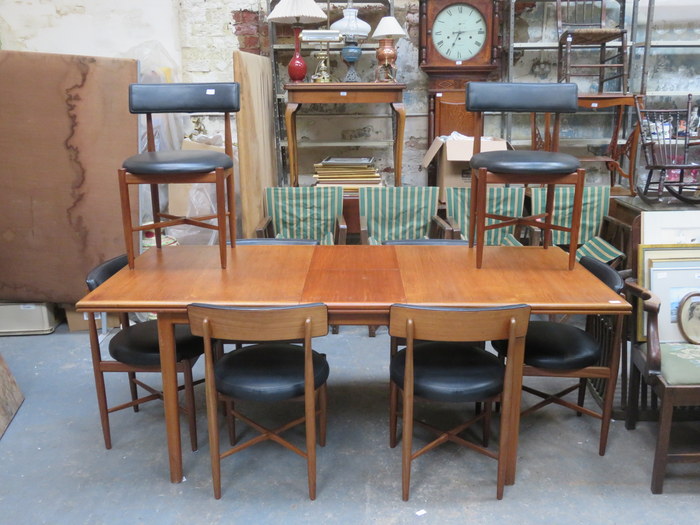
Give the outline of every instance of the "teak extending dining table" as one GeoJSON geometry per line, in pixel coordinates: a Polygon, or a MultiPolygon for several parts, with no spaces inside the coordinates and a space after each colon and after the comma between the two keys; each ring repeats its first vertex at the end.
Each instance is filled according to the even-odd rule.
{"type": "MultiPolygon", "coordinates": [[[[631,306],[580,265],[568,271],[568,254],[556,247],[485,247],[482,269],[476,269],[475,249],[464,246],[427,245],[415,246],[257,246],[230,247],[228,268],[221,269],[217,246],[181,246],[150,249],[136,258],[134,270],[125,268],[77,303],[77,310],[85,312],[153,312],[157,314],[171,482],[176,483],[183,479],[173,325],[187,323],[186,306],[194,302],[226,305],[257,306],[289,305],[322,302],[328,306],[330,323],[334,325],[388,325],[390,304],[398,303],[432,306],[494,306],[510,304],[530,304],[533,314],[630,313],[631,306]]],[[[508,452],[507,485],[514,482],[522,377],[521,373],[504,391],[504,407],[509,400],[516,438],[508,452]]]]}

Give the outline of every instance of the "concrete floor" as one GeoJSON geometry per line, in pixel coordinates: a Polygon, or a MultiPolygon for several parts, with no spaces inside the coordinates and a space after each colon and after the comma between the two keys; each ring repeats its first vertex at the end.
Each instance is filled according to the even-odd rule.
{"type": "MultiPolygon", "coordinates": [[[[550,407],[522,420],[516,485],[506,488],[504,500],[496,501],[496,461],[448,443],[414,461],[410,502],[400,500],[400,448],[388,449],[387,340],[386,327],[372,340],[364,327],[341,327],[341,334],[319,339],[315,347],[327,354],[330,363],[328,444],[318,454],[318,493],[316,501],[308,501],[304,460],[273,443],[265,443],[222,461],[223,498],[217,502],[212,495],[203,389],[197,388],[200,449],[194,453],[189,450],[187,436],[183,430],[185,482],[170,484],[161,404],[149,403],[137,414],[126,410],[112,415],[113,450],[105,450],[99,423],[86,333],[69,333],[63,324],[50,336],[0,337],[0,351],[27,398],[0,441],[0,524],[83,524],[314,523],[531,524],[622,523],[697,524],[700,517],[700,465],[671,465],[663,495],[652,496],[649,487],[656,424],[642,421],[634,432],[625,430],[623,421],[613,422],[606,457],[597,456],[599,423],[591,418],[578,418],[564,408],[550,407]]],[[[128,389],[121,373],[108,376],[108,395],[112,403],[127,400],[128,389]]],[[[699,426],[683,423],[680,437],[692,444],[700,443],[699,426]]],[[[198,363],[195,376],[202,376],[202,364],[198,363]]]]}

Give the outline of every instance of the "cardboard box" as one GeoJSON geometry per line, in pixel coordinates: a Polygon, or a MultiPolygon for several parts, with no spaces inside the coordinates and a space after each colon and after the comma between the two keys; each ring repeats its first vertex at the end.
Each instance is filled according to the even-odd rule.
{"type": "MultiPolygon", "coordinates": [[[[473,152],[474,138],[465,136],[460,138],[450,137],[446,140],[441,137],[436,137],[423,158],[422,163],[423,168],[427,168],[433,160],[437,160],[437,184],[440,188],[440,194],[439,198],[441,202],[445,202],[445,187],[468,187],[471,182],[471,169],[469,161],[473,152]]],[[[490,137],[481,137],[481,152],[512,149],[505,139],[490,137]]]]}
{"type": "MultiPolygon", "coordinates": [[[[88,314],[85,312],[76,312],[75,307],[71,305],[62,305],[65,311],[66,319],[68,325],[69,331],[88,331],[88,314]]],[[[107,328],[120,327],[119,317],[117,313],[109,313],[107,316],[107,328]]],[[[96,314],[96,324],[99,331],[102,327],[101,318],[100,314],[96,314]]]]}
{"type": "Polygon", "coordinates": [[[53,332],[60,321],[56,318],[53,304],[49,303],[0,303],[0,335],[33,335],[48,334],[53,332]]]}

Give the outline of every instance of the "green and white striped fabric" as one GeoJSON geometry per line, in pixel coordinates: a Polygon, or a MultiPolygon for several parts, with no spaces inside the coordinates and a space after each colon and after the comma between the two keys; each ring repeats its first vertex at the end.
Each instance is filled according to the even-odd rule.
{"type": "MultiPolygon", "coordinates": [[[[589,256],[607,263],[625,254],[617,249],[598,236],[603,221],[603,217],[608,214],[610,194],[610,187],[606,185],[588,186],[584,188],[579,244],[583,244],[577,251],[577,261],[583,256],[589,256]]],[[[568,227],[571,223],[573,208],[574,186],[556,186],[555,191],[553,218],[552,223],[568,227]]],[[[531,188],[532,215],[544,213],[546,205],[546,188],[531,188]]],[[[552,243],[559,245],[568,245],[570,237],[568,232],[552,230],[552,243]]]]}
{"type": "Polygon", "coordinates": [[[427,237],[432,217],[437,213],[439,187],[413,187],[404,186],[400,187],[359,187],[359,215],[366,218],[369,240],[370,244],[379,244],[388,240],[411,239],[418,239],[427,237]]]}
{"type": "Polygon", "coordinates": [[[343,203],[343,191],[341,187],[268,187],[265,191],[265,205],[266,213],[272,220],[276,237],[280,238],[309,239],[317,240],[323,244],[333,244],[334,227],[337,216],[342,215],[343,203]]]}
{"type": "MultiPolygon", "coordinates": [[[[525,191],[524,187],[512,187],[490,186],[486,188],[488,201],[486,207],[488,213],[517,217],[523,216],[523,212],[525,191]]],[[[471,194],[471,188],[464,188],[446,187],[446,208],[447,216],[455,219],[460,227],[462,239],[468,240],[469,224],[469,210],[471,194]]],[[[486,245],[520,245],[513,235],[515,229],[515,225],[486,231],[485,240],[486,245]]],[[[500,222],[495,219],[487,219],[486,224],[488,225],[500,222]]]]}

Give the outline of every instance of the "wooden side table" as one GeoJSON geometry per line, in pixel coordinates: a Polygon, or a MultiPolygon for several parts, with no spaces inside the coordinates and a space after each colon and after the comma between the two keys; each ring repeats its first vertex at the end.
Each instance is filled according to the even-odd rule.
{"type": "Polygon", "coordinates": [[[285,113],[285,120],[287,131],[290,173],[290,186],[298,186],[298,163],[296,114],[303,103],[330,104],[352,104],[357,103],[364,104],[389,103],[397,118],[393,152],[396,187],[401,185],[401,171],[405,122],[405,109],[403,103],[403,92],[406,86],[398,83],[291,83],[284,85],[288,98],[285,113]]]}

